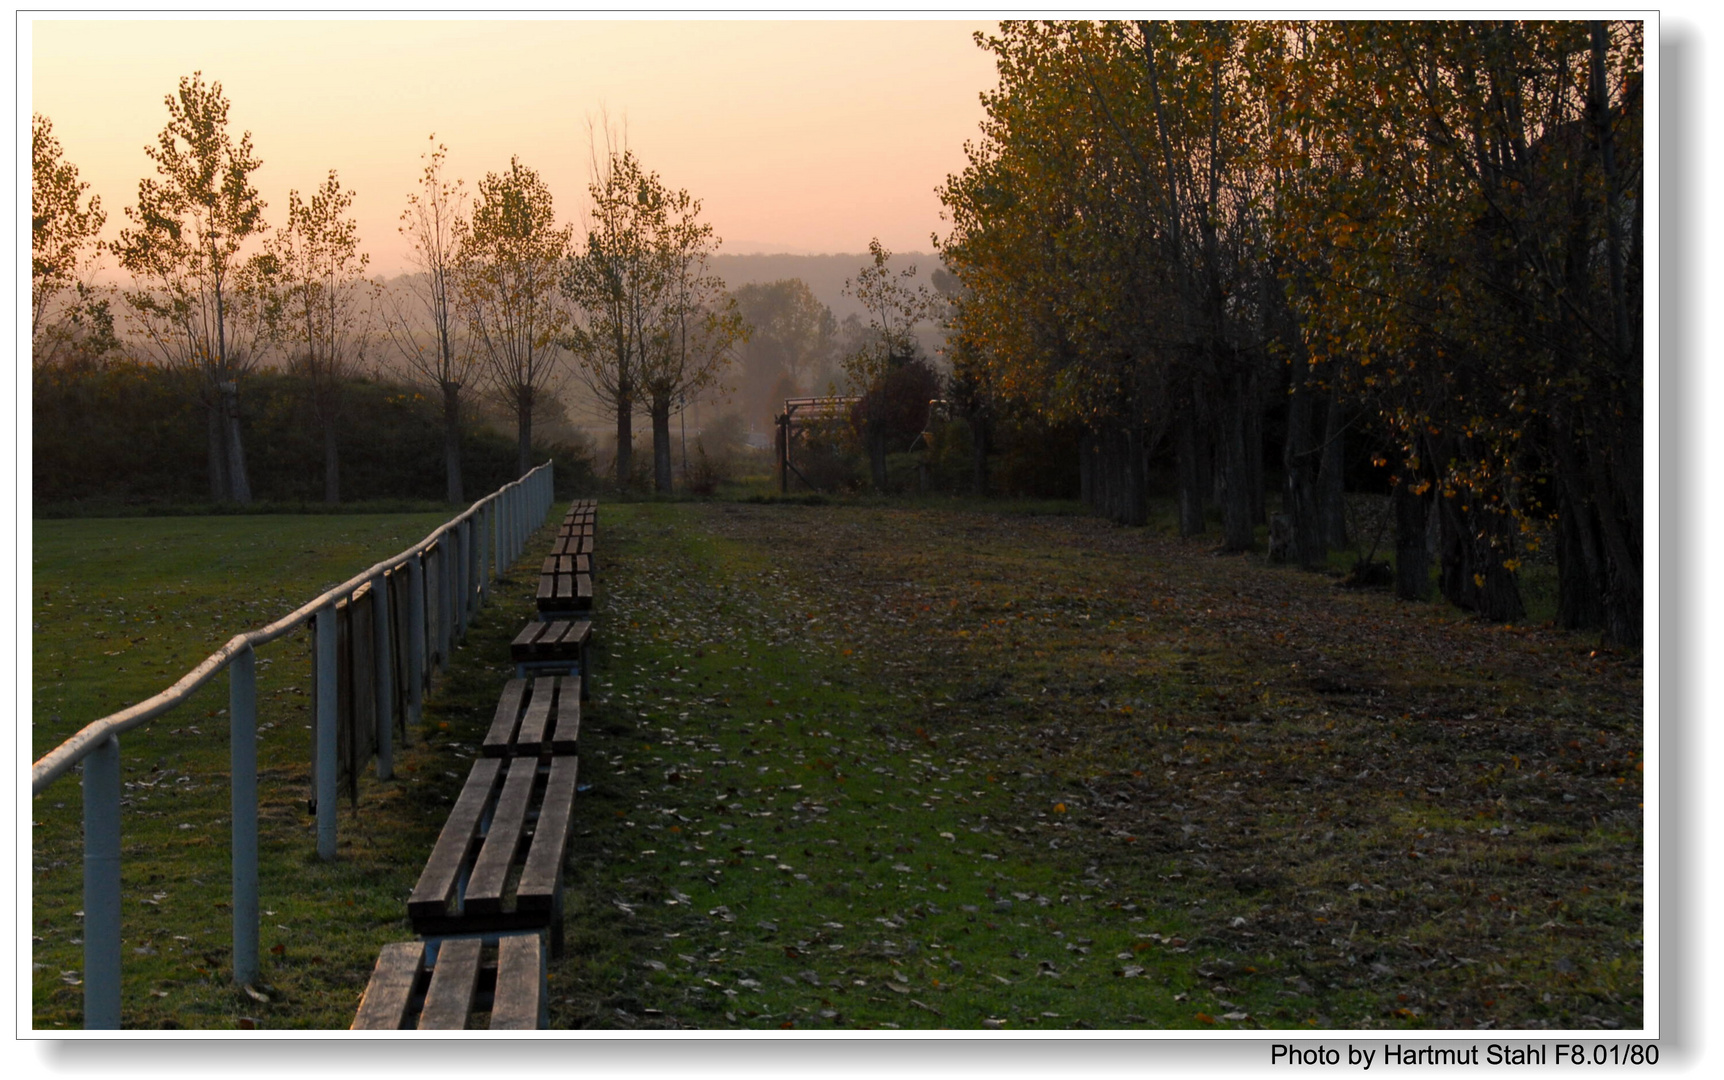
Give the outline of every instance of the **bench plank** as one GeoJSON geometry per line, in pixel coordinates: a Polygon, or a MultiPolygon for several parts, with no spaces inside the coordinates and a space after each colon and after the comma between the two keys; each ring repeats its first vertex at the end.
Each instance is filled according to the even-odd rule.
{"type": "Polygon", "coordinates": [[[561,756],[552,760],[543,803],[530,850],[517,887],[516,900],[517,909],[523,911],[552,911],[560,887],[562,868],[566,855],[578,775],[578,756],[561,756]]]}
{"type": "Polygon", "coordinates": [[[385,945],[377,960],[372,977],[364,993],[351,1030],[400,1030],[405,1026],[415,987],[423,970],[424,946],[419,942],[396,942],[385,945]]]}
{"type": "Polygon", "coordinates": [[[551,753],[557,755],[571,755],[577,753],[584,682],[581,676],[569,676],[557,679],[557,725],[549,740],[551,753]]]}
{"type": "Polygon", "coordinates": [[[494,1030],[533,1030],[539,1027],[544,1006],[542,982],[543,948],[538,934],[507,935],[499,939],[496,982],[489,1026],[494,1030]]]}
{"type": "Polygon", "coordinates": [[[533,680],[531,697],[514,741],[524,749],[531,747],[535,750],[546,742],[546,732],[552,713],[553,695],[555,679],[551,677],[540,677],[533,680]]]}
{"type": "Polygon", "coordinates": [[[463,911],[475,915],[501,913],[508,875],[522,841],[530,798],[538,765],[536,758],[518,757],[511,761],[502,793],[498,800],[487,836],[473,867],[463,905],[463,911]]]}
{"type": "Polygon", "coordinates": [[[453,899],[461,871],[475,844],[483,812],[499,773],[501,758],[482,757],[476,761],[408,902],[409,916],[444,915],[453,899]]]}
{"type": "Polygon", "coordinates": [[[441,944],[418,1024],[419,1030],[465,1030],[479,981],[482,941],[476,938],[447,940],[441,944]]]}
{"type": "Polygon", "coordinates": [[[525,679],[510,679],[505,685],[491,726],[483,742],[484,751],[489,755],[494,747],[504,747],[514,741],[515,722],[520,710],[520,704],[528,686],[525,679]]]}

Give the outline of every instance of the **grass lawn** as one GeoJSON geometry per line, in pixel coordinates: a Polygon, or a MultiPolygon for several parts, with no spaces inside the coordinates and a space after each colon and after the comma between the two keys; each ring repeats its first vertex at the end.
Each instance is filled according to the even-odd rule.
{"type": "Polygon", "coordinates": [[[959,507],[684,504],[606,506],[600,704],[583,744],[587,831],[569,930],[577,960],[554,976],[558,1025],[802,1027],[1638,1027],[1642,1008],[1641,714],[1638,657],[1599,654],[1591,643],[1540,629],[1479,625],[1437,605],[1400,605],[1386,594],[1339,591],[1328,578],[1211,554],[1209,545],[1080,518],[969,512],[959,507]]]}
{"type": "MultiPolygon", "coordinates": [[[[1122,529],[1079,516],[937,503],[806,504],[602,503],[594,699],[585,723],[564,959],[551,968],[552,1027],[905,1028],[1637,1028],[1642,1021],[1641,673],[1638,660],[1544,628],[1483,626],[1437,604],[1409,605],[1146,529],[1122,529]]],[[[410,938],[403,905],[486,725],[506,671],[506,643],[531,609],[532,581],[518,572],[471,630],[391,783],[366,782],[357,811],[343,811],[341,860],[318,864],[305,799],[304,640],[288,641],[263,679],[265,738],[265,1002],[225,983],[225,743],[218,718],[226,693],[122,746],[132,805],[125,818],[128,1025],[345,1027],[381,943],[410,938]]],[[[70,565],[76,530],[116,523],[37,523],[36,725],[40,731],[90,679],[118,643],[90,632],[164,601],[132,584],[103,596],[90,580],[125,571],[70,565]]],[[[78,792],[65,781],[36,802],[36,1023],[77,1024],[78,792]]],[[[155,691],[236,630],[281,613],[350,571],[306,564],[249,598],[212,583],[228,622],[191,641],[162,645],[179,616],[130,631],[125,647],[164,666],[126,702],[155,691]]],[[[154,572],[157,590],[189,589],[174,572],[154,572]]]]}
{"type": "MultiPolygon", "coordinates": [[[[346,1027],[381,944],[406,938],[403,903],[440,825],[448,785],[422,782],[438,752],[420,733],[397,759],[402,778],[384,785],[367,776],[358,809],[342,805],[339,862],[325,865],[315,857],[315,821],[308,812],[310,743],[308,638],[302,632],[259,649],[260,898],[262,907],[263,984],[254,994],[232,985],[227,679],[219,677],[180,708],[122,737],[122,1022],[130,1028],[346,1027]]],[[[234,516],[35,521],[32,612],[32,757],[38,757],[88,722],[163,690],[237,632],[265,625],[377,561],[421,539],[451,515],[441,512],[404,515],[234,516]]],[[[32,899],[33,1023],[43,1029],[82,1025],[82,804],[77,775],[72,773],[32,800],[32,899]]],[[[470,641],[503,632],[504,609],[531,609],[531,585],[523,578],[507,585],[470,630],[470,641]]],[[[444,686],[503,678],[501,662],[484,671],[453,671],[444,686]]]]}

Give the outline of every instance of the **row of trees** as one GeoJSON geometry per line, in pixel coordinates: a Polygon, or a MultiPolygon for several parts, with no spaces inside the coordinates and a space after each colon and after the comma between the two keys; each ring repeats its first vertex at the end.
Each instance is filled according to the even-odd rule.
{"type": "Polygon", "coordinates": [[[959,281],[951,318],[956,393],[985,411],[1012,408],[1082,428],[1083,491],[1098,509],[1130,523],[1145,520],[1145,464],[1158,447],[1172,448],[1182,532],[1202,531],[1205,500],[1219,496],[1225,547],[1243,551],[1264,519],[1263,419],[1272,404],[1286,418],[1280,470],[1293,559],[1316,565],[1337,539],[1341,443],[1367,437],[1393,475],[1402,595],[1424,592],[1427,517],[1437,518],[1441,589],[1456,604],[1502,620],[1522,614],[1515,575],[1535,522],[1554,520],[1562,625],[1602,629],[1614,641],[1640,640],[1642,600],[1642,23],[1417,21],[1008,23],[978,42],[997,56],[1000,87],[985,97],[984,138],[968,147],[969,165],[941,189],[953,228],[940,250],[959,281]]]}
{"type": "Polygon", "coordinates": [[[463,502],[460,434],[465,399],[489,389],[515,413],[520,470],[530,468],[533,418],[572,373],[617,417],[619,479],[628,479],[631,418],[642,407],[652,417],[657,483],[669,487],[671,409],[712,384],[748,330],[707,263],[719,242],[687,191],[673,190],[609,137],[601,160],[595,144],[592,226],[578,242],[573,225],[559,224],[549,190],[535,171],[513,158],[507,171],[486,174],[470,203],[463,182],[445,177],[446,149],[432,137],[418,190],[410,194],[399,224],[415,265],[401,287],[386,292],[369,278],[351,209],[353,197],[333,170],[309,197],[290,191],[286,222],[272,234],[252,175],[261,167],[248,132],[233,138],[222,86],[193,73],[166,100],[170,120],[146,152],[157,167],[125,211],[130,224],[110,246],[98,240],[107,215],[66,159],[46,117],[33,119],[33,359],[38,364],[120,348],[111,301],[91,281],[105,246],[134,283],[119,293],[125,339],[191,386],[208,420],[208,470],[212,498],[246,503],[252,498],[237,407],[240,380],[275,354],[301,379],[325,442],[325,498],[340,500],[340,446],[346,389],[365,365],[392,356],[442,400],[447,497],[463,502]]]}

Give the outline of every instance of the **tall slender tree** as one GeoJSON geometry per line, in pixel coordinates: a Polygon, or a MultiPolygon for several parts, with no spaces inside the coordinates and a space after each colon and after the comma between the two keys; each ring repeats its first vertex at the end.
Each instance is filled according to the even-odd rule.
{"type": "Polygon", "coordinates": [[[461,181],[444,179],[447,148],[431,135],[432,149],[425,153],[419,190],[409,194],[397,228],[407,243],[412,272],[397,283],[384,307],[384,323],[389,339],[413,376],[436,391],[442,404],[446,497],[452,505],[464,502],[461,447],[461,412],[464,396],[474,389],[483,369],[460,318],[457,239],[461,231],[467,196],[461,181]]]}
{"type": "Polygon", "coordinates": [[[856,348],[841,359],[851,389],[865,397],[862,419],[863,434],[870,456],[872,478],[878,491],[886,490],[887,427],[882,390],[889,377],[898,369],[920,358],[920,345],[914,333],[917,325],[935,318],[940,302],[923,284],[912,284],[917,269],[912,265],[895,272],[889,266],[892,253],[875,238],[868,244],[871,262],[845,283],[845,293],[855,297],[868,312],[867,329],[856,348]]]}
{"type": "Polygon", "coordinates": [[[107,218],[98,196],[84,197],[90,186],[79,178],[77,167],[67,159],[46,115],[32,115],[32,363],[51,363],[74,345],[99,354],[115,346],[111,309],[92,281],[103,248],[98,236],[107,218]]]}
{"type": "Polygon", "coordinates": [[[461,309],[484,361],[495,393],[516,413],[520,475],[531,469],[531,437],[534,414],[542,396],[556,390],[563,373],[562,345],[570,318],[557,292],[570,249],[571,228],[556,225],[552,195],[536,172],[513,157],[508,172],[487,174],[480,183],[471,218],[459,231],[461,309]]]}
{"type": "Polygon", "coordinates": [[[630,150],[608,143],[601,162],[595,139],[589,193],[592,201],[591,220],[581,251],[569,261],[562,279],[563,294],[580,313],[566,341],[577,362],[577,376],[614,418],[616,443],[615,478],[619,486],[629,485],[632,475],[633,418],[647,394],[642,381],[661,326],[661,310],[672,286],[665,261],[655,245],[666,228],[665,192],[656,175],[646,170],[630,150]]]}
{"type": "Polygon", "coordinates": [[[358,372],[370,333],[370,314],[377,290],[364,273],[370,257],[359,251],[357,223],[349,214],[355,193],[341,188],[336,171],[331,169],[322,187],[304,200],[296,189],[289,192],[288,221],[270,246],[271,296],[269,315],[271,334],[287,351],[288,368],[305,379],[311,409],[321,428],[325,453],[325,501],[340,502],[340,450],[343,403],[347,385],[358,372]]]}
{"type": "Polygon", "coordinates": [[[663,268],[661,272],[665,285],[657,330],[650,338],[640,382],[647,398],[653,437],[655,489],[663,493],[671,490],[672,466],[670,421],[673,408],[684,408],[692,396],[718,388],[724,371],[733,360],[736,346],[746,340],[749,332],[721,278],[709,271],[709,260],[719,243],[710,224],[699,220],[701,204],[685,190],[662,190],[663,203],[662,226],[652,245],[663,268]]]}
{"type": "Polygon", "coordinates": [[[180,80],[177,93],[165,97],[169,118],[155,145],[144,148],[159,175],[140,181],[136,205],[125,208],[133,227],[123,230],[115,248],[121,266],[133,275],[134,286],[123,294],[138,336],[162,362],[190,376],[209,417],[209,461],[212,498],[243,503],[251,501],[238,416],[238,379],[258,362],[256,339],[261,326],[259,275],[262,269],[253,244],[267,230],[263,203],[251,178],[260,165],[247,131],[235,142],[228,130],[229,103],[219,82],[205,83],[200,71],[180,80]]]}

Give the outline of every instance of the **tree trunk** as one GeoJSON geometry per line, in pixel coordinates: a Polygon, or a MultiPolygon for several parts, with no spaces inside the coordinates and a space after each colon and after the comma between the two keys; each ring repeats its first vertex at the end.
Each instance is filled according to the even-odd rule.
{"type": "Polygon", "coordinates": [[[446,477],[446,498],[450,504],[460,505],[464,500],[460,438],[460,399],[461,383],[445,382],[441,385],[443,396],[443,428],[446,477]]]}
{"type": "Polygon", "coordinates": [[[252,499],[243,450],[237,394],[237,383],[230,381],[220,384],[226,421],[227,447],[227,474],[233,502],[243,505],[251,504],[252,499]]]}
{"type": "Polygon", "coordinates": [[[325,470],[324,499],[327,504],[338,504],[341,500],[340,490],[338,425],[333,418],[325,420],[323,424],[325,470]]]}
{"type": "Polygon", "coordinates": [[[1142,424],[1132,422],[1126,430],[1124,440],[1125,460],[1123,523],[1129,526],[1142,527],[1148,524],[1147,484],[1144,437],[1142,424]]]}
{"type": "Polygon", "coordinates": [[[1413,491],[1417,481],[1415,477],[1403,474],[1393,490],[1392,496],[1396,518],[1396,595],[1402,600],[1426,600],[1429,596],[1429,561],[1426,547],[1427,519],[1425,499],[1413,491]]]}
{"type": "Polygon", "coordinates": [[[534,403],[534,390],[529,387],[523,387],[517,391],[516,409],[517,413],[518,445],[518,476],[524,476],[532,469],[532,449],[531,445],[534,403]]]}
{"type": "Polygon", "coordinates": [[[884,494],[887,490],[887,477],[886,456],[887,452],[885,424],[881,421],[871,418],[865,423],[873,483],[877,492],[884,494]]]}
{"type": "Polygon", "coordinates": [[[632,398],[620,393],[616,405],[616,482],[619,488],[625,490],[630,486],[632,475],[632,425],[633,403],[632,398]]]}
{"type": "Polygon", "coordinates": [[[1096,484],[1092,434],[1086,429],[1080,432],[1077,442],[1079,457],[1079,485],[1080,501],[1091,515],[1096,512],[1096,484]]]}
{"type": "Polygon", "coordinates": [[[219,503],[229,501],[231,495],[227,470],[227,443],[225,413],[225,398],[219,395],[214,402],[206,402],[208,451],[208,463],[211,500],[219,503]]]}
{"type": "Polygon", "coordinates": [[[1236,553],[1250,550],[1254,542],[1254,528],[1250,487],[1251,470],[1248,462],[1245,441],[1245,422],[1246,396],[1242,379],[1237,376],[1229,379],[1223,404],[1221,423],[1222,448],[1223,521],[1224,529],[1223,550],[1236,553]]]}
{"type": "Polygon", "coordinates": [[[978,411],[972,414],[971,423],[973,462],[973,482],[975,493],[978,497],[987,497],[989,484],[987,452],[988,454],[989,426],[986,412],[978,411]]]}
{"type": "Polygon", "coordinates": [[[1180,535],[1187,538],[1200,535],[1204,532],[1204,480],[1201,460],[1205,451],[1199,428],[1199,420],[1192,405],[1188,404],[1181,408],[1175,421],[1176,435],[1176,463],[1178,475],[1179,524],[1180,535]]]}
{"type": "Polygon", "coordinates": [[[1345,411],[1338,394],[1331,392],[1328,404],[1322,453],[1318,479],[1318,502],[1323,540],[1330,549],[1341,549],[1348,545],[1344,488],[1344,441],[1345,411]]]}
{"type": "Polygon", "coordinates": [[[1476,492],[1458,491],[1454,496],[1438,498],[1437,504],[1441,520],[1440,544],[1441,562],[1439,578],[1445,598],[1457,606],[1493,621],[1505,622],[1525,616],[1514,573],[1502,565],[1508,555],[1508,534],[1501,515],[1482,511],[1473,501],[1480,497],[1476,492]]]}
{"type": "Polygon", "coordinates": [[[670,493],[672,486],[672,450],[670,428],[670,414],[671,400],[669,395],[654,393],[650,409],[653,444],[655,490],[660,493],[670,493]]]}
{"type": "Polygon", "coordinates": [[[1254,362],[1247,375],[1244,423],[1244,431],[1251,503],[1251,518],[1253,526],[1267,524],[1267,497],[1264,462],[1263,402],[1259,391],[1260,379],[1258,367],[1254,362]]]}
{"type": "Polygon", "coordinates": [[[1574,504],[1565,494],[1558,513],[1556,553],[1558,568],[1558,592],[1557,625],[1566,630],[1602,630],[1606,622],[1604,595],[1606,587],[1591,516],[1584,507],[1574,504]]]}
{"type": "Polygon", "coordinates": [[[1320,449],[1313,434],[1315,401],[1303,358],[1296,358],[1292,368],[1286,435],[1283,450],[1283,513],[1288,517],[1288,560],[1307,568],[1322,566],[1326,556],[1317,504],[1316,489],[1320,449]]]}

